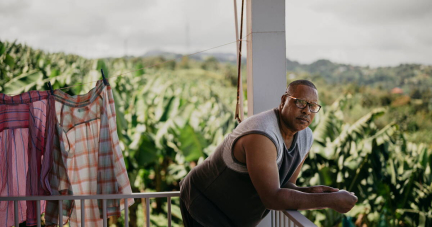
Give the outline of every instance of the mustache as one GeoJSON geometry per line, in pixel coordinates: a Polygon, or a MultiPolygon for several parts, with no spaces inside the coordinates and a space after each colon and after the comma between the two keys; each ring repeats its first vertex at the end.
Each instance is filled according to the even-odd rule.
{"type": "Polygon", "coordinates": [[[309,117],[305,115],[306,116],[300,116],[296,118],[298,118],[306,120],[310,122],[310,118],[309,117]]]}

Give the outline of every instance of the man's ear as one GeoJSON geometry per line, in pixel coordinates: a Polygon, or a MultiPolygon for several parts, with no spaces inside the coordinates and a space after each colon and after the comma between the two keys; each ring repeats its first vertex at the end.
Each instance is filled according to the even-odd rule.
{"type": "Polygon", "coordinates": [[[285,103],[287,96],[285,95],[284,94],[281,98],[281,102],[279,106],[280,109],[282,109],[285,104],[285,103]]]}

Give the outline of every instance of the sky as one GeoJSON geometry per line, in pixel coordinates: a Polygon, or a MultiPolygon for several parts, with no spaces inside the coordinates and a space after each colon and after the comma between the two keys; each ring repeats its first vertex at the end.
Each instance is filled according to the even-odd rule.
{"type": "MultiPolygon", "coordinates": [[[[160,50],[186,54],[200,51],[235,41],[234,5],[232,0],[90,0],[86,1],[76,0],[0,0],[0,41],[14,41],[51,52],[62,52],[78,54],[88,58],[109,57],[120,57],[126,55],[140,56],[149,51],[160,50]]],[[[381,66],[394,66],[403,63],[416,63],[432,65],[432,0],[349,0],[291,0],[286,2],[286,42],[287,58],[307,65],[319,59],[326,59],[339,63],[376,67],[381,66]]],[[[209,51],[235,53],[237,45],[231,44],[209,51]]],[[[242,1],[237,0],[238,12],[242,1]]]]}

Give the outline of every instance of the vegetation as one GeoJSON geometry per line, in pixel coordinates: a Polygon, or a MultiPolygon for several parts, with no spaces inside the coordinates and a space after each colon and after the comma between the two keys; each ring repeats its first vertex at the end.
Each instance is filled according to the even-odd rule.
{"type": "MultiPolygon", "coordinates": [[[[323,108],[311,127],[314,131],[315,143],[298,181],[298,185],[312,185],[323,184],[354,191],[359,198],[359,204],[345,216],[328,209],[303,212],[308,218],[323,226],[430,226],[432,222],[432,139],[427,133],[432,127],[432,66],[405,65],[376,69],[335,64],[322,60],[310,65],[302,65],[295,62],[288,62],[288,81],[300,78],[311,79],[318,87],[323,108]],[[391,94],[393,87],[403,88],[403,94],[391,94]]],[[[134,192],[166,191],[179,190],[179,181],[195,166],[205,159],[235,126],[233,117],[236,93],[236,67],[229,62],[224,62],[212,57],[204,59],[179,58],[168,61],[163,57],[103,59],[87,59],[74,55],[66,55],[62,53],[48,53],[15,43],[0,42],[0,93],[17,94],[30,90],[47,90],[46,83],[50,80],[55,89],[73,86],[65,91],[72,95],[85,93],[95,85],[94,81],[101,78],[100,69],[104,69],[112,87],[116,104],[118,132],[130,179],[134,192]]],[[[151,200],[151,222],[156,226],[166,226],[166,200],[151,200]]],[[[144,202],[137,200],[130,210],[130,223],[140,227],[144,221],[144,202]]],[[[178,200],[174,199],[172,209],[174,226],[182,225],[178,200]]],[[[121,219],[111,219],[111,224],[121,224],[121,219]]]]}
{"type": "Polygon", "coordinates": [[[387,108],[385,115],[377,123],[381,128],[392,120],[396,120],[402,131],[407,133],[406,136],[411,142],[432,144],[432,137],[427,135],[432,127],[432,105],[432,66],[413,64],[404,64],[394,67],[384,67],[374,68],[353,66],[333,63],[327,60],[320,60],[308,65],[302,65],[296,62],[288,61],[287,64],[288,74],[290,79],[299,78],[304,78],[312,80],[318,87],[320,91],[320,100],[326,104],[329,105],[339,98],[341,94],[351,94],[359,105],[356,110],[347,109],[346,112],[345,122],[353,123],[361,116],[355,113],[364,114],[378,107],[383,107],[387,108]]]}
{"type": "Polygon", "coordinates": [[[323,184],[355,192],[359,199],[357,206],[346,215],[342,215],[332,210],[324,210],[304,212],[307,217],[324,226],[334,226],[341,222],[345,226],[397,226],[401,225],[428,226],[432,223],[431,209],[432,199],[432,152],[424,145],[418,145],[408,142],[402,134],[398,124],[392,122],[382,128],[378,128],[375,123],[377,118],[383,115],[386,110],[382,108],[375,109],[362,117],[352,124],[345,123],[343,110],[350,107],[351,97],[349,97],[338,100],[331,106],[327,107],[314,131],[315,143],[303,168],[303,172],[299,180],[303,184],[319,185],[323,184]]]}

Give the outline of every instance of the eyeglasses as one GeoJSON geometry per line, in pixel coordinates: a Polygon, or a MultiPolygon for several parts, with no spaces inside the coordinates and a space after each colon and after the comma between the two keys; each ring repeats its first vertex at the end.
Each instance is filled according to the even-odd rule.
{"type": "Polygon", "coordinates": [[[304,100],[298,99],[292,96],[290,96],[287,94],[286,94],[288,97],[294,99],[294,101],[296,105],[298,108],[303,109],[307,107],[305,106],[309,106],[309,110],[313,113],[318,113],[321,108],[321,106],[317,104],[312,102],[308,102],[304,100]]]}

